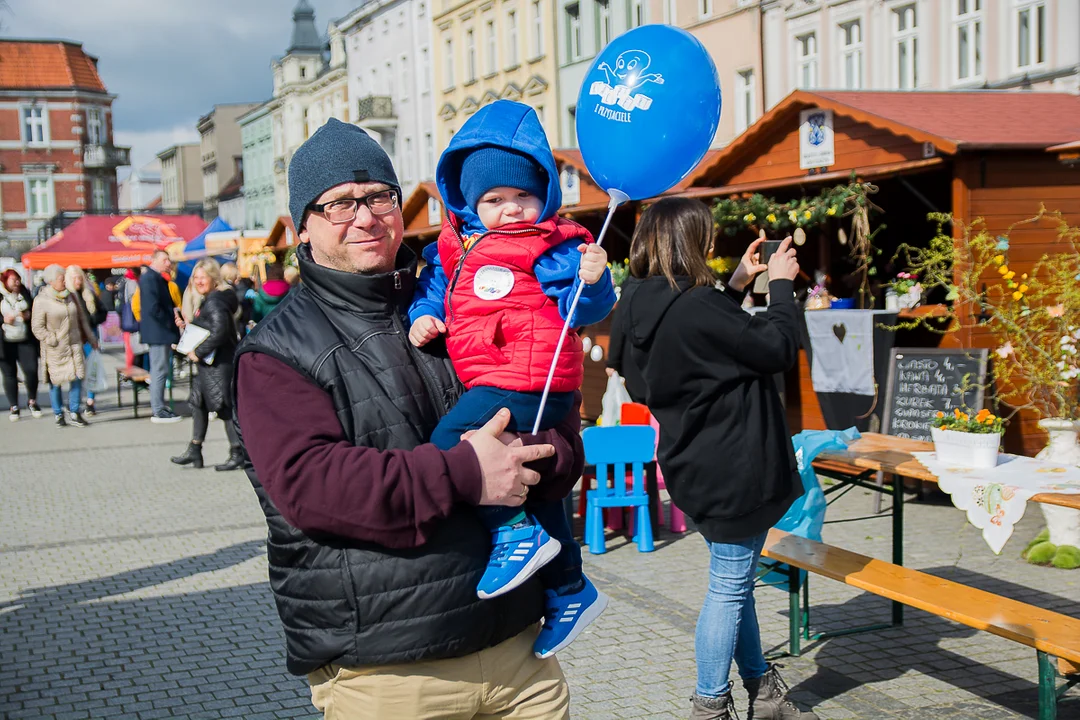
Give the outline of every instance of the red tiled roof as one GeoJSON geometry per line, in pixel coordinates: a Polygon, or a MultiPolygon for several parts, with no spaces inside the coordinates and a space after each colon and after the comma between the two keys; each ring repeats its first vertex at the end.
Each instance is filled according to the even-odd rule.
{"type": "Polygon", "coordinates": [[[66,41],[0,40],[0,89],[29,89],[77,88],[101,92],[107,91],[99,75],[93,58],[83,51],[81,44],[66,41]]]}
{"type": "Polygon", "coordinates": [[[913,92],[809,91],[806,95],[820,97],[886,120],[950,140],[960,147],[1035,147],[1042,148],[1076,139],[1080,132],[1080,96],[1062,93],[999,91],[913,92]]]}

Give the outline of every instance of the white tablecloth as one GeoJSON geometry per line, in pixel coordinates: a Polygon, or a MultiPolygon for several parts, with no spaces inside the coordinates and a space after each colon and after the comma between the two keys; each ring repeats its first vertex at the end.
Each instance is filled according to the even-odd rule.
{"type": "Polygon", "coordinates": [[[937,477],[939,487],[951,496],[953,504],[958,508],[966,511],[969,522],[982,530],[983,537],[994,552],[999,554],[1012,534],[1014,524],[1023,517],[1029,499],[1036,494],[1045,493],[1080,494],[1080,468],[1055,464],[1021,456],[1002,454],[997,467],[989,469],[958,467],[939,462],[934,452],[917,452],[912,454],[937,477]]]}

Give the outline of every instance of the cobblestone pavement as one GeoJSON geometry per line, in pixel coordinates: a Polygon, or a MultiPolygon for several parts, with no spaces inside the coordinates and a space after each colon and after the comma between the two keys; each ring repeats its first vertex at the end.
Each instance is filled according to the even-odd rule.
{"type": "MultiPolygon", "coordinates": [[[[54,429],[48,417],[0,426],[0,718],[312,718],[306,683],[283,672],[283,640],[266,580],[265,526],[249,484],[241,473],[187,470],[168,464],[167,457],[184,449],[191,421],[164,427],[131,418],[130,406],[116,410],[114,393],[99,399],[104,410],[89,429],[54,429]]],[[[906,627],[811,643],[802,657],[785,659],[785,673],[797,699],[826,719],[997,719],[1035,717],[1037,667],[1033,650],[908,608],[906,627]]],[[[560,656],[571,685],[574,718],[686,718],[694,678],[693,647],[695,623],[706,584],[707,552],[699,535],[660,533],[655,553],[641,554],[621,536],[611,536],[605,556],[586,555],[586,571],[613,600],[605,616],[560,656]]],[[[994,556],[961,512],[948,505],[909,504],[905,549],[908,565],[1047,608],[1080,617],[1080,574],[1032,567],[1017,558],[1023,543],[1040,529],[1040,514],[1032,507],[1001,556],[994,556]]],[[[817,577],[811,583],[815,628],[830,629],[888,618],[888,602],[817,577]]],[[[827,526],[826,541],[883,558],[890,556],[889,521],[881,520],[827,526]]],[[[787,636],[787,597],[773,588],[756,592],[765,646],[780,651],[787,636]]],[[[867,514],[872,498],[861,491],[844,497],[829,512],[833,519],[867,514]]],[[[206,445],[207,462],[224,460],[228,448],[219,422],[206,445]]],[[[1080,701],[1075,692],[1059,709],[1060,719],[1080,718],[1080,701]]]]}

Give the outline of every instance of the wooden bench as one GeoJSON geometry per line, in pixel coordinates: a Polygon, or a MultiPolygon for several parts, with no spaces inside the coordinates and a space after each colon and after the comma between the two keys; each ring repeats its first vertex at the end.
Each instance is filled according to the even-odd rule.
{"type": "MultiPolygon", "coordinates": [[[[1039,720],[1054,720],[1057,716],[1057,701],[1069,688],[1080,683],[1080,675],[1074,674],[1080,666],[1080,619],[1043,609],[925,573],[775,530],[770,532],[762,555],[768,559],[839,581],[868,592],[1019,643],[1036,649],[1039,674],[1039,720]],[[1057,681],[1059,673],[1065,676],[1066,684],[1058,691],[1057,681]],[[1056,666],[1051,656],[1059,658],[1056,666]]],[[[801,573],[791,569],[788,589],[791,599],[792,654],[799,655],[798,636],[805,619],[799,603],[801,573]]]]}
{"type": "MultiPolygon", "coordinates": [[[[122,382],[130,382],[132,392],[132,402],[135,418],[139,418],[138,409],[138,402],[140,389],[149,390],[150,373],[141,367],[134,366],[125,368],[116,368],[116,382],[118,407],[123,408],[122,395],[122,382]]],[[[167,386],[170,410],[174,409],[172,382],[167,382],[167,386]]]]}

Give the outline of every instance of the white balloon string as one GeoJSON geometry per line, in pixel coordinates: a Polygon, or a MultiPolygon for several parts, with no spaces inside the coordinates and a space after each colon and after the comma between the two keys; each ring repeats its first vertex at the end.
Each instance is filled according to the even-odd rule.
{"type": "MultiPolygon", "coordinates": [[[[583,281],[578,283],[577,289],[572,301],[561,333],[555,351],[548,373],[540,403],[532,430],[533,436],[539,432],[542,417],[550,391],[559,356],[568,333],[570,332],[570,325],[585,285],[583,281]]],[[[601,246],[615,211],[619,204],[629,198],[616,190],[610,191],[611,199],[608,206],[608,212],[600,233],[596,240],[596,245],[601,246]]]]}

